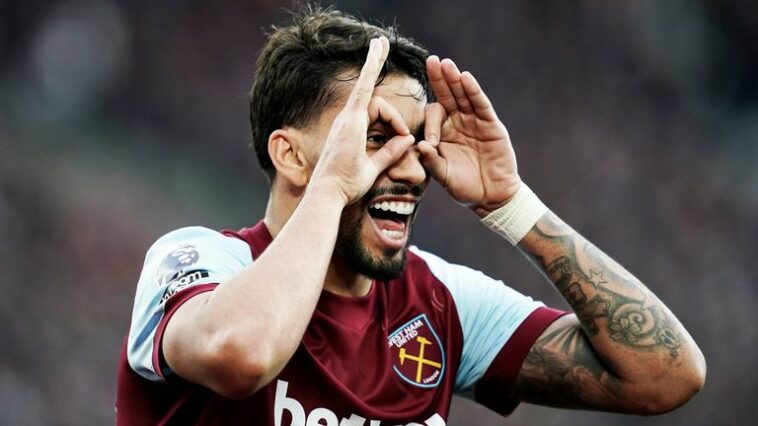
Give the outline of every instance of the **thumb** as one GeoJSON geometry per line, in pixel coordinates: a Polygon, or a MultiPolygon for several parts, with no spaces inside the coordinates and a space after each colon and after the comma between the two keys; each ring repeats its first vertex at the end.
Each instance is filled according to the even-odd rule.
{"type": "Polygon", "coordinates": [[[436,180],[445,188],[447,188],[448,170],[447,160],[440,155],[437,148],[433,146],[427,141],[419,141],[418,148],[421,155],[421,161],[423,166],[431,173],[432,177],[436,180]]]}
{"type": "Polygon", "coordinates": [[[380,149],[371,156],[371,160],[373,161],[378,173],[380,173],[400,159],[414,143],[415,139],[413,135],[399,135],[394,137],[389,141],[380,149]]]}

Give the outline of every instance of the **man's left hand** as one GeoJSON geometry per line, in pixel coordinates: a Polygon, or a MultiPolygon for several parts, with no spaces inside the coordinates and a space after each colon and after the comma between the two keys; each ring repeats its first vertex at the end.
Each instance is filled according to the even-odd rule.
{"type": "Polygon", "coordinates": [[[427,73],[438,101],[428,106],[426,114],[425,139],[417,144],[424,164],[436,180],[442,184],[454,199],[471,209],[482,218],[511,199],[521,185],[514,153],[506,127],[498,118],[490,101],[470,72],[461,73],[453,61],[449,59],[439,60],[438,56],[430,56],[427,60],[427,73]]]}

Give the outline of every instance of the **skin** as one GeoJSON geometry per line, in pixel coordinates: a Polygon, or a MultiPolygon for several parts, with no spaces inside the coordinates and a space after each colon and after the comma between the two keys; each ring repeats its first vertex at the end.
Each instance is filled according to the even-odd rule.
{"type": "MultiPolygon", "coordinates": [[[[365,195],[373,189],[395,186],[423,190],[430,178],[438,180],[454,199],[482,218],[509,201],[522,185],[508,132],[475,78],[468,72],[461,73],[451,60],[429,57],[426,69],[439,102],[427,105],[425,99],[414,98],[418,83],[405,76],[391,75],[379,86],[374,86],[390,46],[385,38],[374,40],[358,79],[339,88],[342,98],[307,129],[282,128],[272,133],[268,149],[277,171],[264,221],[275,238],[268,250],[246,269],[214,291],[195,296],[178,309],[168,325],[162,345],[167,362],[177,374],[228,397],[248,397],[276,377],[298,347],[322,290],[357,296],[367,294],[372,282],[335,255],[335,246],[348,227],[340,225],[340,219],[353,224],[363,248],[372,258],[398,259],[403,250],[378,237],[368,218],[365,195]],[[423,126],[423,139],[417,142],[413,134],[423,126]]],[[[522,367],[510,397],[541,404],[647,414],[669,411],[685,402],[703,386],[706,366],[700,350],[676,318],[641,282],[548,211],[517,246],[564,296],[575,313],[555,321],[534,344],[522,367]]]]}
{"type": "MultiPolygon", "coordinates": [[[[366,127],[355,140],[366,140],[364,151],[369,158],[378,154],[386,144],[391,144],[403,137],[413,142],[424,122],[427,103],[421,85],[413,79],[398,75],[387,75],[373,90],[367,109],[366,127]]],[[[368,215],[367,204],[371,201],[362,197],[369,191],[382,191],[391,188],[408,192],[407,199],[419,200],[430,179],[420,161],[418,149],[408,148],[397,161],[379,173],[369,188],[351,193],[342,214],[343,225],[338,232],[338,241],[353,226],[357,226],[362,248],[374,259],[387,258],[397,262],[403,255],[404,250],[390,249],[378,242],[368,215]]],[[[338,86],[338,101],[324,111],[320,117],[313,125],[301,130],[291,128],[275,133],[272,143],[281,146],[290,146],[303,152],[302,168],[297,169],[298,174],[311,177],[303,181],[318,179],[316,165],[321,163],[319,159],[332,132],[345,114],[344,106],[349,100],[353,86],[349,83],[338,86]]],[[[306,187],[292,188],[292,179],[279,173],[272,186],[271,197],[264,221],[274,236],[287,222],[289,213],[295,208],[306,187]]],[[[348,296],[363,296],[369,291],[371,279],[358,273],[343,261],[340,257],[335,255],[331,259],[324,288],[329,291],[348,296]]],[[[272,156],[275,164],[280,163],[276,152],[272,156]]]]}

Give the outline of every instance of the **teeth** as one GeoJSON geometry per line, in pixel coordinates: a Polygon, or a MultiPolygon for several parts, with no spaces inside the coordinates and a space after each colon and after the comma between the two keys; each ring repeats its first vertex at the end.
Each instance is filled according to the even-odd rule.
{"type": "Polygon", "coordinates": [[[392,239],[400,239],[404,236],[404,232],[391,230],[382,229],[381,232],[388,237],[392,239]]]}
{"type": "Polygon", "coordinates": [[[385,201],[383,202],[376,203],[370,206],[371,208],[386,211],[391,211],[398,214],[405,215],[409,215],[413,213],[415,207],[415,203],[411,202],[395,201],[389,202],[385,201]]]}

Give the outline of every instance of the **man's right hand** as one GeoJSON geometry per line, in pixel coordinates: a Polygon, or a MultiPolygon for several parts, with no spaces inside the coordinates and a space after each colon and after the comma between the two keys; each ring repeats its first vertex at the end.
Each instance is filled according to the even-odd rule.
{"type": "Polygon", "coordinates": [[[374,183],[378,175],[404,155],[414,140],[397,110],[379,97],[372,97],[374,87],[388,53],[389,43],[386,38],[372,41],[366,62],[344,107],[337,116],[327,137],[309,183],[307,190],[330,191],[329,196],[303,196],[300,203],[262,255],[231,278],[221,283],[212,291],[193,296],[177,309],[166,327],[162,345],[166,362],[173,372],[184,379],[210,389],[228,398],[239,398],[251,395],[278,376],[299,346],[323,289],[330,260],[333,254],[343,205],[335,202],[341,199],[345,205],[363,196],[374,183]],[[366,153],[368,125],[377,119],[393,127],[395,136],[378,150],[366,153]]]}
{"type": "Polygon", "coordinates": [[[398,111],[380,98],[372,98],[375,85],[389,52],[389,42],[386,37],[371,40],[366,61],[344,107],[334,120],[311,179],[310,186],[323,185],[336,191],[346,205],[355,201],[365,194],[373,184],[380,173],[401,158],[406,151],[416,141],[398,111]],[[369,124],[378,119],[390,124],[397,134],[381,148],[371,154],[366,152],[367,131],[369,124]]]}

